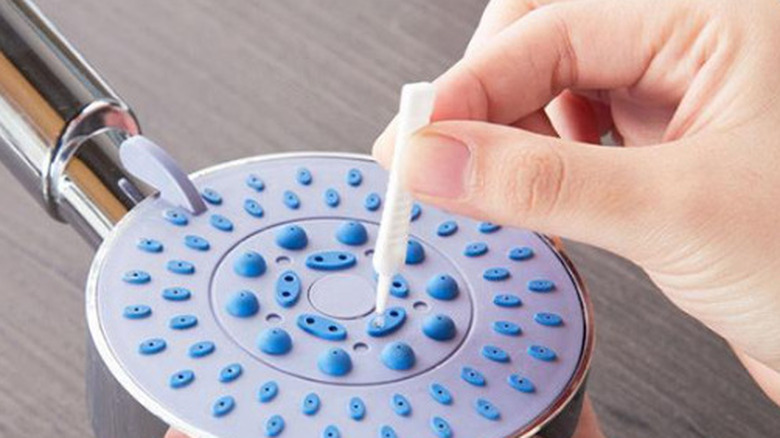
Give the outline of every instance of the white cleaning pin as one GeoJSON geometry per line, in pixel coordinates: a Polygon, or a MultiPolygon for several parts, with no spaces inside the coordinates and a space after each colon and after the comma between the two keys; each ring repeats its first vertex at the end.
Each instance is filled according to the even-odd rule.
{"type": "Polygon", "coordinates": [[[391,169],[373,260],[373,266],[378,275],[376,310],[375,324],[381,327],[383,323],[382,315],[386,309],[393,277],[402,265],[406,255],[412,205],[412,198],[401,186],[401,170],[410,138],[417,131],[430,123],[435,101],[435,89],[432,83],[422,82],[404,85],[402,89],[393,159],[394,164],[391,169]]]}

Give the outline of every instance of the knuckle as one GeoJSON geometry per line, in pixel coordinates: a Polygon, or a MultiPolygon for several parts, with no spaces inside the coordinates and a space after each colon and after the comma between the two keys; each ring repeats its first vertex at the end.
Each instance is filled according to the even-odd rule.
{"type": "Polygon", "coordinates": [[[488,4],[487,8],[493,14],[512,17],[521,16],[540,7],[541,5],[539,0],[491,0],[488,4]]]}
{"type": "Polygon", "coordinates": [[[697,233],[697,231],[702,230],[712,218],[726,218],[729,214],[728,210],[722,212],[722,197],[713,194],[729,192],[729,182],[725,182],[715,176],[716,172],[688,172],[675,178],[675,185],[664,190],[664,194],[675,201],[662,200],[664,205],[670,210],[667,215],[676,223],[679,228],[689,232],[697,233]]]}
{"type": "Polygon", "coordinates": [[[523,147],[511,152],[512,157],[502,157],[500,162],[504,168],[500,177],[504,184],[505,190],[501,191],[504,199],[498,200],[510,206],[516,213],[537,216],[549,215],[554,209],[560,198],[565,174],[564,168],[564,161],[562,156],[553,145],[540,147],[523,147]]]}
{"type": "Polygon", "coordinates": [[[535,10],[541,7],[542,5],[539,0],[519,0],[519,7],[525,12],[530,12],[535,10]]]}
{"type": "Polygon", "coordinates": [[[533,11],[534,17],[538,22],[545,23],[545,27],[549,32],[548,37],[552,39],[555,50],[555,61],[550,78],[550,95],[557,95],[565,89],[579,81],[579,75],[577,49],[572,34],[570,7],[564,3],[554,3],[533,11]]]}

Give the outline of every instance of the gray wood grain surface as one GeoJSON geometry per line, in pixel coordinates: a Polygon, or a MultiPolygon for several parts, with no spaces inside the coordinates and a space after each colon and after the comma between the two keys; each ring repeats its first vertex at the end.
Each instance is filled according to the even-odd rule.
{"type": "MultiPolygon", "coordinates": [[[[135,109],[149,135],[167,147],[189,171],[243,156],[290,150],[326,150],[368,152],[373,139],[395,110],[398,89],[403,82],[433,78],[459,57],[485,3],[481,0],[287,0],[38,0],[43,10],[135,109]]],[[[684,437],[780,436],[780,411],[761,394],[721,341],[669,305],[636,266],[598,250],[572,243],[570,252],[593,292],[597,322],[597,350],[589,389],[606,431],[613,437],[677,436],[684,437]]],[[[83,287],[93,251],[69,229],[50,220],[4,170],[0,169],[4,190],[0,191],[0,364],[0,437],[90,437],[84,397],[85,325],[83,311],[83,287]]]]}

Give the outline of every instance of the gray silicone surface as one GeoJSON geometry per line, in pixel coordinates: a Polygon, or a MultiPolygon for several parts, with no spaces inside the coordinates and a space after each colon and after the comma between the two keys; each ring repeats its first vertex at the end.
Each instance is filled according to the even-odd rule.
{"type": "Polygon", "coordinates": [[[453,437],[508,437],[526,429],[553,406],[569,388],[583,354],[585,327],[581,290],[557,252],[541,237],[529,231],[505,228],[489,233],[479,231],[479,222],[422,205],[420,215],[411,225],[412,238],[424,244],[425,262],[406,266],[402,274],[411,286],[408,298],[390,297],[389,307],[400,306],[408,312],[405,324],[389,336],[377,338],[366,334],[375,284],[370,255],[382,208],[370,212],[363,204],[368,193],[384,194],[387,173],[368,159],[319,156],[295,156],[273,159],[236,162],[199,175],[194,181],[198,188],[215,190],[223,200],[183,226],[173,225],[162,216],[172,206],[160,199],[148,199],[126,217],[102,247],[93,269],[88,299],[90,327],[105,361],[123,385],[148,408],[170,422],[202,435],[234,438],[266,436],[266,421],[277,414],[285,421],[281,437],[321,437],[328,426],[335,426],[343,437],[378,437],[381,426],[390,426],[400,438],[438,436],[430,422],[437,416],[449,423],[453,437]],[[318,338],[300,329],[295,322],[300,313],[320,313],[347,328],[346,340],[334,341],[318,338]],[[329,250],[346,251],[358,257],[355,266],[338,272],[308,269],[304,261],[310,253],[329,250]],[[297,272],[304,289],[298,304],[285,309],[274,300],[276,278],[287,269],[297,272]],[[406,342],[415,351],[416,365],[405,371],[391,370],[379,358],[384,345],[396,341],[406,342]],[[259,332],[270,327],[281,327],[292,336],[293,348],[287,355],[267,355],[256,346],[259,332]],[[332,346],[345,349],[352,359],[352,372],[340,377],[325,374],[317,367],[317,357],[332,346]],[[455,322],[458,334],[449,341],[437,341],[426,336],[421,329],[424,318],[434,314],[449,315],[455,322]],[[238,290],[250,290],[259,297],[260,312],[248,318],[236,318],[226,311],[227,300],[238,290]],[[248,249],[262,254],[268,270],[257,278],[243,278],[233,271],[233,261],[248,249]],[[431,276],[447,273],[455,278],[461,291],[455,300],[436,300],[425,291],[431,276]],[[308,244],[303,250],[285,250],[274,243],[278,228],[291,224],[299,225],[307,232],[308,244]],[[366,225],[370,241],[360,246],[343,245],[335,237],[336,229],[349,219],[366,225]],[[139,354],[139,344],[152,337],[165,340],[166,348],[155,355],[139,354]],[[200,358],[189,357],[188,348],[201,340],[216,344],[214,353],[200,358]],[[428,387],[435,382],[450,390],[453,402],[447,406],[434,400],[428,387]],[[220,417],[213,416],[212,405],[224,395],[235,399],[235,409],[220,417]],[[519,392],[506,381],[514,373],[534,382],[535,393],[519,392]],[[173,301],[162,298],[163,288],[184,287],[193,293],[187,301],[173,301]],[[169,320],[183,314],[197,316],[197,326],[183,330],[169,328],[169,320]],[[494,321],[516,322],[523,330],[519,336],[506,336],[493,330],[494,321]],[[168,379],[182,370],[193,371],[195,379],[187,386],[173,390],[168,379]],[[486,386],[474,386],[461,378],[463,366],[473,368],[485,375],[486,386]],[[175,274],[165,267],[171,259],[191,262],[196,270],[190,275],[175,274]],[[522,306],[510,308],[494,305],[495,294],[510,293],[522,299],[522,306]],[[302,414],[303,397],[316,392],[322,404],[315,415],[302,414]],[[272,380],[279,386],[278,395],[267,403],[259,402],[258,389],[272,380]],[[220,370],[231,364],[241,364],[243,374],[227,384],[219,380],[220,370]],[[561,326],[547,326],[534,321],[537,312],[552,312],[564,319],[561,326]],[[509,362],[491,361],[482,354],[484,346],[495,346],[509,354],[509,362]],[[139,320],[123,316],[127,306],[149,305],[152,314],[139,320]],[[399,393],[411,404],[411,415],[398,416],[390,401],[399,393]],[[503,281],[485,281],[484,270],[498,267],[508,269],[512,277],[503,281]],[[489,251],[480,257],[466,257],[463,250],[471,242],[486,242],[489,251]],[[147,272],[151,278],[146,284],[129,284],[122,277],[133,269],[147,272]],[[556,286],[551,292],[530,292],[527,282],[539,279],[552,280],[556,286]],[[357,396],[365,403],[366,415],[358,421],[350,417],[350,400],[357,396]],[[196,235],[209,241],[208,251],[195,250],[183,244],[186,235],[196,235]],[[478,399],[490,401],[501,414],[497,420],[478,413],[478,399]],[[556,359],[544,362],[527,351],[534,344],[556,352],[556,359]],[[523,262],[510,259],[507,253],[515,247],[532,247],[534,255],[523,262]],[[161,252],[147,252],[138,248],[139,239],[153,239],[164,244],[161,252]],[[231,220],[233,231],[219,230],[209,222],[214,213],[231,220]],[[459,230],[447,237],[436,234],[440,223],[454,219],[459,230]],[[263,207],[263,217],[252,216],[243,209],[246,199],[253,199],[263,207]],[[338,207],[328,206],[323,198],[326,189],[334,189],[341,195],[338,207]],[[301,207],[292,210],[282,200],[287,190],[297,193],[301,207]],[[357,187],[346,183],[349,170],[358,168],[363,180],[357,187]],[[266,183],[262,192],[247,186],[248,175],[256,175],[266,183]],[[312,183],[303,186],[295,176],[301,167],[311,171],[312,183]]]}

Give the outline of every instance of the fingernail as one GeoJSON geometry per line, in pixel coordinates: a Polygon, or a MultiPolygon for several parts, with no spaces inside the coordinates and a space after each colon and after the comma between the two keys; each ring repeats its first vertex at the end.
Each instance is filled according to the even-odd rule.
{"type": "Polygon", "coordinates": [[[470,151],[466,144],[455,138],[437,133],[427,133],[413,137],[405,157],[405,177],[408,189],[415,193],[432,197],[454,199],[462,197],[466,192],[466,184],[470,158],[470,151]]]}

